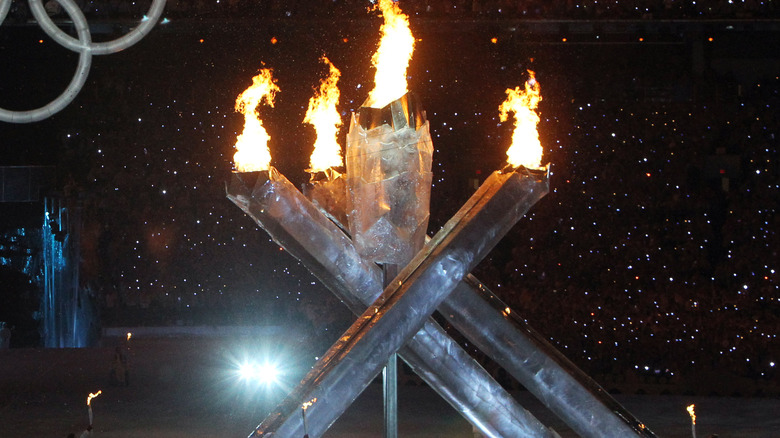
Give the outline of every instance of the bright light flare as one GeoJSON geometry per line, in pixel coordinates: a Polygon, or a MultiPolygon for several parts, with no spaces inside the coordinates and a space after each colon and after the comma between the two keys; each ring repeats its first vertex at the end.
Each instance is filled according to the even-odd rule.
{"type": "Polygon", "coordinates": [[[317,398],[313,398],[313,399],[307,402],[305,402],[302,404],[302,408],[304,411],[308,409],[308,407],[312,406],[313,404],[317,402],[317,398]]]}
{"type": "Polygon", "coordinates": [[[237,171],[242,172],[260,171],[269,169],[271,158],[268,142],[270,138],[259,117],[257,107],[263,102],[273,108],[275,94],[280,91],[274,80],[270,69],[262,69],[259,74],[252,78],[253,84],[237,97],[235,108],[237,112],[244,114],[245,119],[243,132],[237,138],[235,147],[237,151],[234,156],[234,163],[237,171]]]}
{"type": "Polygon", "coordinates": [[[694,404],[690,404],[692,405],[687,406],[686,410],[687,410],[691,418],[692,424],[696,425],[696,416],[694,410],[695,405],[694,404]]]}
{"type": "Polygon", "coordinates": [[[238,370],[239,375],[243,380],[257,382],[264,384],[268,384],[277,382],[279,377],[279,369],[274,365],[269,363],[259,364],[246,362],[241,364],[238,370]]]}
{"type": "Polygon", "coordinates": [[[342,121],[341,117],[336,107],[339,101],[340,93],[337,84],[341,74],[339,70],[331,63],[327,57],[323,56],[320,60],[329,66],[329,75],[321,81],[319,88],[314,96],[310,98],[308,108],[303,123],[311,124],[315,128],[316,136],[313,153],[310,158],[310,172],[320,172],[330,168],[343,166],[343,160],[340,146],[337,141],[337,137],[342,121]]]}
{"type": "Polygon", "coordinates": [[[126,340],[129,341],[131,340],[132,334],[131,332],[127,332],[126,336],[126,340]]]}
{"type": "Polygon", "coordinates": [[[381,108],[404,95],[407,91],[407,85],[406,72],[413,52],[415,40],[410,30],[408,18],[393,0],[379,0],[377,6],[382,14],[384,21],[380,29],[382,34],[379,46],[372,58],[372,64],[376,69],[374,89],[369,93],[367,103],[368,107],[381,108]]]}
{"type": "Polygon", "coordinates": [[[91,402],[93,398],[95,398],[101,394],[102,394],[102,390],[99,390],[95,393],[90,393],[87,398],[86,404],[88,405],[86,406],[91,406],[91,402]]]}
{"type": "Polygon", "coordinates": [[[523,166],[529,168],[541,168],[541,164],[543,149],[540,143],[537,128],[540,118],[536,111],[541,98],[539,84],[536,80],[533,72],[529,70],[530,78],[525,84],[524,90],[519,87],[506,90],[507,98],[499,107],[501,122],[505,122],[511,112],[514,117],[514,128],[511,145],[507,151],[508,163],[515,167],[523,166]]]}

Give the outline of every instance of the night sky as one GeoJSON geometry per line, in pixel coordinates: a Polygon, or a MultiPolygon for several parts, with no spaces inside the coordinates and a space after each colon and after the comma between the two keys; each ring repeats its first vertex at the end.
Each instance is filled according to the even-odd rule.
{"type": "MultiPolygon", "coordinates": [[[[505,89],[520,85],[534,69],[542,91],[540,134],[547,162],[552,164],[551,190],[474,273],[573,360],[593,373],[636,372],[671,376],[720,367],[754,378],[775,378],[780,312],[777,269],[778,145],[778,78],[761,71],[727,73],[721,61],[748,57],[777,64],[777,39],[749,33],[622,35],[619,43],[599,44],[601,35],[540,35],[512,30],[511,22],[485,23],[465,29],[443,20],[412,19],[412,30],[418,41],[409,71],[409,85],[427,110],[434,142],[434,179],[429,234],[433,234],[469,196],[477,182],[503,165],[512,125],[497,120],[505,89]],[[691,53],[701,45],[702,67],[691,53]]],[[[286,20],[173,19],[124,52],[94,58],[88,81],[75,101],[55,117],[28,125],[0,124],[0,165],[55,165],[57,190],[82,204],[82,278],[94,292],[105,325],[300,323],[303,329],[336,334],[353,318],[322,286],[225,197],[235,139],[242,127],[242,116],[233,110],[234,100],[260,68],[272,68],[280,88],[275,107],[259,110],[271,138],[272,163],[296,185],[304,183],[314,130],[301,122],[310,96],[327,69],[318,59],[325,53],[341,72],[342,145],[350,112],[358,108],[374,83],[369,61],[378,41],[379,18],[368,14],[322,21],[300,15],[286,20]]],[[[77,56],[56,45],[35,26],[0,27],[0,108],[27,109],[44,104],[63,90],[75,68],[77,56]]]]}

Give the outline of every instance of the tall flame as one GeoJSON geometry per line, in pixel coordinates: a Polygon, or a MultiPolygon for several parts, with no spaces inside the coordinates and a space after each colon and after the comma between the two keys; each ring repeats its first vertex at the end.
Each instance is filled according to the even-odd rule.
{"type": "Polygon", "coordinates": [[[534,72],[529,70],[530,78],[525,84],[524,90],[519,87],[506,90],[507,98],[499,107],[501,122],[505,122],[510,112],[514,114],[514,129],[511,146],[507,151],[508,163],[514,167],[523,166],[531,168],[537,168],[541,167],[542,154],[543,150],[538,136],[537,125],[540,119],[536,111],[541,98],[539,84],[535,79],[534,72]]]}
{"type": "Polygon", "coordinates": [[[336,108],[340,97],[340,92],[337,85],[341,72],[324,56],[320,59],[329,66],[329,75],[321,81],[319,89],[309,101],[309,105],[303,122],[313,125],[316,132],[316,139],[314,145],[314,149],[310,158],[310,171],[314,172],[323,171],[331,167],[338,167],[344,165],[340,146],[337,141],[337,135],[342,122],[341,116],[336,108]]]}
{"type": "Polygon", "coordinates": [[[372,64],[376,69],[374,89],[370,92],[367,103],[371,107],[380,108],[404,95],[407,91],[406,73],[413,51],[415,40],[409,27],[408,17],[401,11],[399,6],[392,0],[379,0],[378,6],[383,16],[384,22],[380,29],[382,34],[379,46],[372,58],[372,64]]]}
{"type": "Polygon", "coordinates": [[[694,424],[695,426],[696,420],[696,416],[694,410],[694,404],[691,404],[686,408],[691,418],[692,424],[694,424]]]}
{"type": "Polygon", "coordinates": [[[245,115],[244,131],[237,137],[236,146],[237,151],[234,156],[236,171],[243,172],[266,170],[270,167],[271,156],[268,144],[270,137],[263,126],[258,114],[257,107],[264,102],[273,108],[275,94],[280,91],[274,80],[270,69],[262,69],[259,74],[252,78],[253,84],[237,97],[235,109],[245,115]]]}
{"type": "Polygon", "coordinates": [[[87,398],[87,403],[86,401],[87,406],[90,406],[91,404],[91,400],[96,397],[99,396],[102,392],[102,390],[98,390],[97,393],[90,393],[87,398]]]}

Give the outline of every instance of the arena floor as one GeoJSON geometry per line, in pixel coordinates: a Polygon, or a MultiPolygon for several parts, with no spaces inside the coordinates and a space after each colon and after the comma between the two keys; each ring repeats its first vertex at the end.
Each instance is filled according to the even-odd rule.
{"type": "MultiPolygon", "coordinates": [[[[86,395],[101,389],[103,393],[93,401],[94,437],[111,438],[246,437],[292,386],[304,370],[290,369],[287,381],[267,388],[240,381],[235,374],[236,364],[241,361],[241,339],[164,338],[132,340],[129,352],[129,386],[110,385],[109,376],[114,348],[110,346],[88,349],[24,349],[0,351],[0,437],[65,437],[72,432],[78,434],[88,425],[86,395]]],[[[780,436],[780,398],[710,397],[671,395],[616,395],[617,400],[660,437],[689,437],[693,434],[686,406],[692,403],[696,406],[698,438],[716,434],[720,437],[765,438],[780,436]]],[[[428,387],[403,385],[399,392],[399,428],[401,437],[474,437],[471,426],[428,387]]],[[[327,433],[326,437],[382,437],[382,401],[380,384],[372,384],[327,433]]],[[[515,394],[521,404],[564,437],[575,436],[568,428],[543,408],[530,393],[521,391],[515,394]]]]}

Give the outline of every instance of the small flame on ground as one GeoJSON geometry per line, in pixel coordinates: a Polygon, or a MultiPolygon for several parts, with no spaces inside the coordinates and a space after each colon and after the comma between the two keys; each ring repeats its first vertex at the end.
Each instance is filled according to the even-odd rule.
{"type": "Polygon", "coordinates": [[[99,390],[95,393],[90,393],[87,398],[87,403],[86,401],[87,406],[91,406],[91,403],[92,399],[98,396],[102,393],[102,390],[99,390]]]}
{"type": "Polygon", "coordinates": [[[307,408],[313,405],[317,400],[317,398],[313,398],[313,399],[307,402],[305,402],[302,404],[302,408],[304,411],[308,409],[307,408]]]}
{"type": "Polygon", "coordinates": [[[381,11],[384,21],[380,29],[382,34],[379,46],[372,58],[372,64],[376,69],[374,89],[369,93],[368,106],[377,108],[381,108],[404,95],[407,91],[407,85],[406,72],[413,52],[415,40],[409,27],[408,16],[403,13],[397,3],[392,0],[379,0],[377,6],[381,11]]]}
{"type": "Polygon", "coordinates": [[[692,405],[687,406],[686,410],[687,410],[691,418],[692,424],[696,424],[696,416],[694,410],[694,404],[690,404],[692,405]]]}
{"type": "Polygon", "coordinates": [[[543,150],[538,136],[537,125],[540,119],[536,111],[541,98],[539,84],[535,79],[534,72],[529,70],[530,78],[525,84],[524,90],[519,87],[506,90],[507,98],[499,107],[501,122],[505,122],[508,118],[510,111],[513,115],[515,120],[511,146],[507,149],[508,163],[515,167],[524,166],[528,168],[540,168],[543,150]]]}
{"type": "Polygon", "coordinates": [[[310,158],[310,172],[324,171],[329,168],[343,166],[343,159],[341,153],[341,148],[337,141],[337,135],[342,122],[341,117],[336,107],[340,97],[340,92],[337,85],[341,72],[324,56],[320,59],[329,66],[329,75],[321,81],[319,88],[315,94],[309,101],[309,105],[303,123],[312,124],[316,132],[316,137],[312,154],[310,158]]]}
{"type": "Polygon", "coordinates": [[[262,69],[259,74],[252,78],[253,84],[237,97],[235,109],[245,115],[244,130],[237,138],[235,146],[237,150],[234,156],[234,163],[237,171],[244,172],[267,170],[270,166],[271,157],[268,145],[270,137],[262,124],[257,111],[257,107],[264,102],[273,108],[275,94],[281,90],[275,83],[270,69],[262,69]]]}

